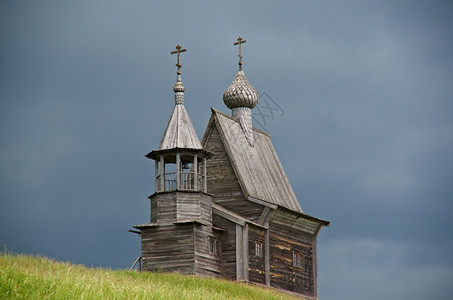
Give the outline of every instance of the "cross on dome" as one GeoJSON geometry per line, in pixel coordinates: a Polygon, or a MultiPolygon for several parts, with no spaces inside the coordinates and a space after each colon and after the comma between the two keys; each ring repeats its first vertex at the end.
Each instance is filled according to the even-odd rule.
{"type": "Polygon", "coordinates": [[[235,42],[234,45],[239,45],[239,55],[238,53],[239,61],[239,70],[242,70],[242,61],[241,48],[241,44],[246,43],[246,40],[244,40],[240,37],[237,38],[238,42],[235,42]]]}
{"type": "Polygon", "coordinates": [[[223,100],[226,106],[232,110],[232,117],[238,121],[244,133],[248,143],[252,147],[254,147],[254,137],[252,121],[252,110],[257,104],[259,100],[259,95],[257,91],[247,79],[242,69],[242,60],[241,45],[247,41],[239,37],[233,45],[239,45],[239,70],[231,85],[226,89],[223,95],[223,100]]]}

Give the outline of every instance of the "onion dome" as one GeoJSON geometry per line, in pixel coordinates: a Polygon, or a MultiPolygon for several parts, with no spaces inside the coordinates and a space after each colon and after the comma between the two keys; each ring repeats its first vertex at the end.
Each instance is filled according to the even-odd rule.
{"type": "Polygon", "coordinates": [[[252,109],[257,105],[259,98],[259,94],[257,91],[247,79],[244,72],[240,69],[232,83],[225,91],[223,95],[223,100],[226,106],[231,109],[241,107],[246,107],[252,109]]]}

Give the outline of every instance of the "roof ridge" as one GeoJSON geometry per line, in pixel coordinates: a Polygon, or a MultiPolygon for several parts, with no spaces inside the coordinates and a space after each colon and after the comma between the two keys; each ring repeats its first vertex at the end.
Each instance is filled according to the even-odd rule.
{"type": "MultiPolygon", "coordinates": [[[[211,106],[211,111],[214,113],[219,114],[225,117],[230,119],[230,120],[234,121],[239,124],[241,123],[236,119],[229,115],[216,109],[212,107],[211,106]]],[[[272,136],[269,133],[254,127],[251,128],[255,131],[268,137],[272,136]]]]}

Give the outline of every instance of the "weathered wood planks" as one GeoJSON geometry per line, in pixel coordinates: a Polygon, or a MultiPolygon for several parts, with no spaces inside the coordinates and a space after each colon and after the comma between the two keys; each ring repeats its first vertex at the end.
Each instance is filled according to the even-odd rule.
{"type": "MultiPolygon", "coordinates": [[[[230,163],[236,175],[242,190],[246,197],[250,196],[299,212],[303,212],[293,191],[271,142],[269,135],[261,131],[254,129],[255,146],[251,147],[246,140],[239,123],[231,117],[213,109],[210,124],[214,124],[222,141],[230,163]]],[[[207,149],[210,145],[209,136],[216,132],[211,129],[203,139],[202,143],[207,149]]]]}
{"type": "MultiPolygon", "coordinates": [[[[194,188],[190,190],[182,190],[189,179],[174,178],[176,188],[170,191],[162,188],[150,197],[151,207],[151,223],[134,227],[141,230],[143,271],[172,271],[203,276],[212,276],[267,285],[287,290],[316,299],[317,293],[316,238],[322,226],[328,226],[329,222],[312,217],[303,213],[275,152],[268,134],[254,129],[255,146],[251,147],[245,138],[238,122],[225,114],[214,110],[201,144],[205,147],[192,152],[187,149],[169,148],[154,151],[148,157],[156,159],[156,184],[162,187],[165,163],[177,163],[176,173],[182,173],[179,162],[193,162],[191,171],[186,173],[196,178],[199,172],[206,174],[204,182],[191,183],[194,188]],[[206,160],[212,153],[216,154],[206,160]],[[198,190],[203,186],[203,192],[198,190]]],[[[166,131],[164,139],[168,138],[164,145],[171,140],[189,145],[192,141],[166,131]]],[[[170,122],[167,131],[176,129],[170,122]]],[[[185,114],[182,109],[173,112],[185,114]]]]}

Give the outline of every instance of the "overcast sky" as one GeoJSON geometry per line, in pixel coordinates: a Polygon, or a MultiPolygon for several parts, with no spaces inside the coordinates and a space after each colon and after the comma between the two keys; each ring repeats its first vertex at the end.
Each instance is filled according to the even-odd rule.
{"type": "Polygon", "coordinates": [[[159,145],[174,104],[172,89],[176,79],[175,56],[170,54],[178,43],[189,50],[181,57],[186,106],[199,137],[203,136],[212,107],[230,114],[221,96],[237,73],[237,47],[233,45],[239,35],[248,41],[243,47],[244,70],[249,80],[263,96],[254,113],[254,126],[269,132],[283,166],[305,213],[331,221],[331,226],[322,230],[318,239],[319,293],[323,300],[427,299],[448,300],[453,293],[453,38],[453,1],[226,1],[221,4],[211,1],[1,1],[0,11],[0,243],[12,251],[39,254],[90,266],[128,268],[140,254],[139,237],[126,231],[134,225],[148,222],[150,207],[147,196],[154,192],[154,163],[143,156],[159,145]]]}

